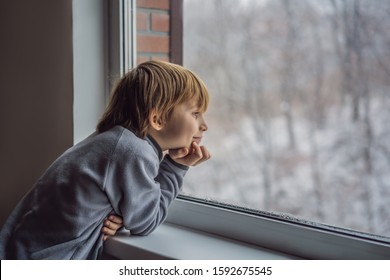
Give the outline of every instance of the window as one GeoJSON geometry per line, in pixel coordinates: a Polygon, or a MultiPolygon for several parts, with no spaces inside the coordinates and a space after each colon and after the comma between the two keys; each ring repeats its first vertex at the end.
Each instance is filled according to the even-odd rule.
{"type": "Polygon", "coordinates": [[[320,1],[248,0],[244,1],[224,0],[201,1],[184,0],[184,65],[198,73],[209,87],[212,97],[212,104],[208,114],[209,129],[205,143],[214,155],[210,162],[191,171],[187,179],[184,194],[215,201],[221,201],[257,210],[282,213],[307,220],[383,236],[390,237],[390,181],[388,177],[390,169],[389,113],[390,97],[388,93],[390,68],[389,35],[385,28],[389,23],[390,1],[320,1]]]}
{"type": "Polygon", "coordinates": [[[371,1],[363,4],[357,0],[349,1],[293,1],[219,0],[199,1],[193,0],[137,1],[119,0],[120,5],[130,2],[137,7],[137,58],[132,58],[138,62],[148,59],[180,60],[180,38],[172,38],[180,29],[171,30],[172,22],[182,15],[179,10],[172,14],[172,9],[184,5],[183,64],[200,75],[209,87],[212,97],[211,107],[206,117],[210,128],[204,141],[214,156],[210,162],[192,169],[187,176],[182,196],[172,205],[167,222],[189,227],[306,258],[388,258],[390,253],[390,225],[388,221],[390,196],[385,174],[389,168],[389,147],[385,140],[387,133],[385,124],[390,115],[385,110],[390,98],[386,95],[388,68],[388,53],[383,21],[387,20],[388,1],[371,1]],[[172,56],[172,40],[178,40],[174,44],[175,54],[172,56]]]}

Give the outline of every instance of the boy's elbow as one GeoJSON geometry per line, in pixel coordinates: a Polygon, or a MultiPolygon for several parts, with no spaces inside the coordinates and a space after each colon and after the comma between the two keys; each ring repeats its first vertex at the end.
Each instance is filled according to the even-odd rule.
{"type": "Polygon", "coordinates": [[[133,232],[132,235],[141,236],[147,236],[155,230],[150,230],[152,231],[144,231],[136,233],[133,232]]]}
{"type": "Polygon", "coordinates": [[[148,235],[154,231],[160,224],[164,222],[167,216],[167,212],[165,211],[161,211],[153,215],[151,215],[147,217],[138,223],[136,224],[132,223],[128,223],[133,226],[128,227],[130,228],[131,235],[144,236],[148,235]]]}
{"type": "Polygon", "coordinates": [[[131,230],[130,229],[131,235],[143,236],[146,236],[153,232],[157,227],[159,225],[155,223],[153,223],[148,226],[144,228],[140,228],[131,230]]]}

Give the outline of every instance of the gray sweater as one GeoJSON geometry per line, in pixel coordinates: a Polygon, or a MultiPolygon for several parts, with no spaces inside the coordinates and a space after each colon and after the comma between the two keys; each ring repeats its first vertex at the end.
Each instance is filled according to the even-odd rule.
{"type": "Polygon", "coordinates": [[[153,231],[167,217],[167,208],[180,190],[183,178],[188,168],[178,164],[167,156],[163,158],[161,150],[152,138],[140,139],[128,130],[119,125],[110,130],[99,134],[93,134],[68,150],[51,165],[26,196],[22,199],[6,221],[0,233],[0,259],[96,259],[100,254],[103,244],[101,229],[104,221],[110,213],[115,213],[123,217],[125,228],[135,235],[146,235],[153,231]]]}

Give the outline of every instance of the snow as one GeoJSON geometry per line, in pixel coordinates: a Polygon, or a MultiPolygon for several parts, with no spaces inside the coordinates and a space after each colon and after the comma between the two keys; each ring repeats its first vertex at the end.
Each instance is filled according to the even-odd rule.
{"type": "MultiPolygon", "coordinates": [[[[257,13],[248,9],[234,10],[235,1],[219,1],[218,13],[214,12],[213,1],[185,1],[184,7],[192,12],[184,14],[185,23],[184,58],[185,66],[193,70],[203,78],[210,91],[211,104],[206,116],[209,128],[202,143],[211,151],[212,159],[189,170],[182,193],[206,199],[297,217],[312,221],[384,236],[390,236],[390,109],[389,80],[370,53],[370,48],[383,52],[388,51],[389,33],[374,35],[385,38],[370,41],[377,46],[366,45],[362,52],[365,60],[366,80],[359,76],[358,65],[354,60],[352,67],[353,90],[359,91],[366,86],[369,92],[368,96],[360,96],[359,103],[360,114],[358,120],[352,120],[353,99],[351,93],[342,93],[343,78],[331,33],[332,7],[328,7],[325,14],[306,16],[308,12],[315,12],[306,0],[291,9],[296,15],[295,20],[310,21],[295,25],[303,35],[289,44],[283,44],[284,35],[287,29],[283,27],[285,16],[281,15],[283,6],[281,1],[265,1],[252,9],[259,9],[257,13]],[[283,74],[284,60],[277,59],[293,56],[291,63],[296,63],[287,77],[283,74]],[[286,122],[289,109],[295,146],[292,143],[286,122]],[[248,24],[253,24],[251,32],[236,34],[241,24],[249,29],[248,24]],[[322,45],[309,37],[316,32],[326,44],[322,45]],[[318,95],[313,94],[318,82],[318,77],[322,77],[322,86],[318,95]],[[238,13],[250,13],[242,24],[236,17],[238,13]],[[284,82],[287,86],[289,97],[281,94],[284,82]],[[250,15],[262,15],[250,22],[250,15]],[[322,74],[316,70],[322,62],[322,74]],[[316,102],[320,102],[320,107],[315,107],[316,102]],[[229,10],[229,3],[234,6],[229,10]],[[314,17],[317,22],[310,22],[314,17]]],[[[370,21],[372,32],[380,32],[385,19],[377,20],[374,14],[364,14],[370,21]]],[[[380,62],[390,68],[390,60],[384,59],[380,62]]],[[[365,13],[372,13],[377,10],[366,8],[365,13]]],[[[366,5],[375,5],[380,2],[372,1],[366,5]]],[[[249,7],[251,0],[247,0],[245,7],[249,7]]]]}

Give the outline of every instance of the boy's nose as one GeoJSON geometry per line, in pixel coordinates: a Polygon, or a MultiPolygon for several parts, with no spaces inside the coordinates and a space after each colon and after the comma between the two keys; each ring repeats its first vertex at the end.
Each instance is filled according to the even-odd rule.
{"type": "Polygon", "coordinates": [[[205,119],[203,119],[200,126],[200,130],[203,131],[207,131],[208,130],[208,126],[204,120],[205,119]]]}

